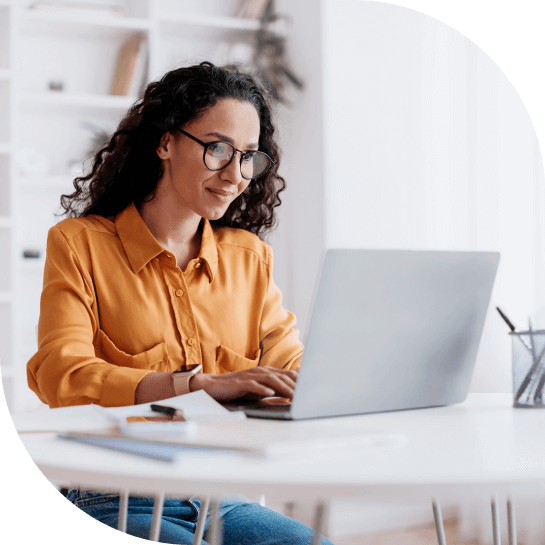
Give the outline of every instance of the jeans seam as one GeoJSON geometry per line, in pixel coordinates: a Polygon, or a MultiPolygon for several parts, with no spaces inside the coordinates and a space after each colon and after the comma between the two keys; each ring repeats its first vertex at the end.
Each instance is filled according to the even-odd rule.
{"type": "Polygon", "coordinates": [[[199,514],[198,508],[197,507],[193,501],[189,500],[185,500],[193,509],[194,510],[194,514],[193,517],[194,521],[197,521],[199,514]]]}
{"type": "Polygon", "coordinates": [[[90,506],[97,505],[109,502],[119,498],[119,495],[108,495],[106,496],[101,496],[92,498],[84,499],[77,500],[73,502],[76,506],[80,508],[90,506]]]}

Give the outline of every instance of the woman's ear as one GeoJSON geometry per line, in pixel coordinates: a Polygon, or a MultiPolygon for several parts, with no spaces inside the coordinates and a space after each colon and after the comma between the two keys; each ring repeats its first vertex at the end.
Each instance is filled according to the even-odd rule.
{"type": "Polygon", "coordinates": [[[172,133],[166,132],[162,137],[159,146],[156,151],[158,155],[161,159],[168,159],[170,156],[170,150],[172,139],[172,133]]]}

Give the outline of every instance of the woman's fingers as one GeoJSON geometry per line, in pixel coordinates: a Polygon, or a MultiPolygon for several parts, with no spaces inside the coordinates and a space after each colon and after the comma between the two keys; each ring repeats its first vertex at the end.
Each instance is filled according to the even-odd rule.
{"type": "Polygon", "coordinates": [[[269,397],[275,395],[275,390],[255,380],[248,380],[243,382],[242,387],[243,393],[240,395],[254,394],[259,397],[269,397]]]}
{"type": "Polygon", "coordinates": [[[240,397],[247,396],[258,398],[276,396],[289,398],[293,397],[298,372],[268,366],[258,367],[250,369],[218,375],[198,374],[191,380],[192,389],[203,389],[218,401],[229,401],[240,397]]]}
{"type": "Polygon", "coordinates": [[[289,375],[285,373],[279,373],[275,370],[267,369],[262,367],[261,369],[256,367],[255,369],[249,369],[248,376],[260,384],[274,391],[268,396],[275,395],[282,397],[292,397],[295,389],[295,383],[289,375]]]}
{"type": "Polygon", "coordinates": [[[283,376],[289,377],[292,381],[296,382],[297,381],[298,373],[297,371],[289,369],[285,369],[269,366],[263,366],[261,367],[259,366],[255,368],[258,369],[264,369],[277,374],[283,376]]]}
{"type": "Polygon", "coordinates": [[[266,384],[275,389],[276,394],[282,397],[292,397],[296,385],[297,375],[296,371],[280,369],[268,366],[254,368],[255,371],[266,377],[266,384]],[[278,381],[284,382],[285,387],[281,384],[278,381]]]}

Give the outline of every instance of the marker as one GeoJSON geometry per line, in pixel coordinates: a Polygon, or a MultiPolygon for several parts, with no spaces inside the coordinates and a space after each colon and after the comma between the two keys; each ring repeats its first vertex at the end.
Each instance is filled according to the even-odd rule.
{"type": "Polygon", "coordinates": [[[150,406],[151,410],[174,417],[175,416],[183,417],[183,410],[174,408],[174,407],[159,405],[155,404],[151,404],[150,406]]]}

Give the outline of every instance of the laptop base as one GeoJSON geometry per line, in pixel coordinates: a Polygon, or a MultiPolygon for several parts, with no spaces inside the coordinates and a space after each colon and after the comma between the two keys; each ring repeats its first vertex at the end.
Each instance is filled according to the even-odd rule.
{"type": "Polygon", "coordinates": [[[289,420],[293,420],[291,416],[290,409],[283,407],[272,407],[268,407],[242,408],[246,416],[256,418],[268,419],[289,420]]]}

